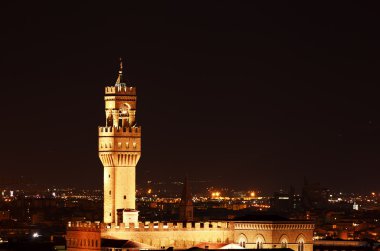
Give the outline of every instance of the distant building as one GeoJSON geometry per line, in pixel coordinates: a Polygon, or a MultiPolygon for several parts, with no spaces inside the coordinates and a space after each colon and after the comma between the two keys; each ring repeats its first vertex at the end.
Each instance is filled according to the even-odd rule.
{"type": "Polygon", "coordinates": [[[337,240],[316,240],[314,244],[314,251],[370,251],[374,250],[371,246],[367,241],[357,241],[337,240]]]}
{"type": "Polygon", "coordinates": [[[359,206],[355,201],[353,204],[353,210],[357,210],[355,211],[359,210],[359,206]]]}
{"type": "Polygon", "coordinates": [[[0,211],[0,221],[5,221],[10,219],[10,212],[7,210],[3,210],[5,211],[0,211]]]}
{"type": "Polygon", "coordinates": [[[293,196],[292,196],[288,193],[285,192],[281,190],[282,191],[278,192],[274,193],[274,194],[270,201],[270,207],[272,211],[281,212],[287,212],[290,210],[291,210],[293,203],[293,196]]]}
{"type": "Polygon", "coordinates": [[[328,207],[329,189],[323,187],[318,183],[309,183],[305,178],[302,194],[302,199],[303,205],[305,209],[323,209],[328,207]]]}
{"type": "Polygon", "coordinates": [[[136,114],[136,88],[127,86],[123,79],[123,72],[121,64],[116,84],[105,88],[105,102],[106,126],[99,128],[99,156],[104,167],[104,216],[103,223],[97,222],[69,222],[67,228],[67,247],[69,251],[88,250],[123,250],[118,247],[116,249],[111,245],[126,245],[131,248],[142,249],[159,249],[171,247],[178,249],[190,248],[201,245],[208,246],[234,246],[238,245],[242,248],[252,248],[256,249],[271,248],[290,248],[297,251],[313,251],[313,238],[314,223],[309,221],[294,221],[276,218],[259,219],[250,217],[236,219],[228,221],[205,221],[201,222],[193,221],[192,203],[187,181],[185,185],[181,205],[181,221],[165,222],[139,221],[135,200],[135,170],[141,155],[141,127],[137,126],[135,118],[136,114]]]}

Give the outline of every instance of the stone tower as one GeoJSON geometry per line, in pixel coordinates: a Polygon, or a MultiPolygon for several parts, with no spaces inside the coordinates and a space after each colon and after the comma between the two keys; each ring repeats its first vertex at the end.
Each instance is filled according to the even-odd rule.
{"type": "Polygon", "coordinates": [[[104,167],[104,223],[138,223],[138,212],[136,209],[135,197],[136,189],[136,178],[135,174],[136,166],[141,155],[141,127],[136,126],[136,87],[127,86],[123,79],[123,66],[120,60],[120,67],[117,80],[114,86],[109,86],[105,87],[105,105],[106,125],[98,128],[99,136],[99,157],[104,167]]]}
{"type": "Polygon", "coordinates": [[[192,221],[194,220],[193,215],[193,202],[188,180],[188,179],[187,175],[185,178],[183,190],[180,203],[179,212],[179,220],[184,221],[192,221]]]}

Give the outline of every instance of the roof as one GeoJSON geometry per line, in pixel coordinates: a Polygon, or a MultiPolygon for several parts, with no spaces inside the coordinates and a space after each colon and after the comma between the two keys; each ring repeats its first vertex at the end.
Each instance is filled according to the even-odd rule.
{"type": "Polygon", "coordinates": [[[101,247],[115,248],[119,248],[142,249],[154,249],[154,247],[138,242],[136,242],[128,240],[108,239],[103,239],[102,237],[101,242],[101,247]]]}
{"type": "MultiPolygon", "coordinates": [[[[294,251],[293,249],[287,248],[273,248],[259,249],[255,249],[243,248],[246,250],[263,251],[267,251],[271,250],[278,251],[294,251]]],[[[198,247],[193,247],[191,248],[186,250],[197,251],[208,250],[220,250],[220,248],[212,248],[205,249],[198,247]]],[[[231,248],[230,251],[234,250],[241,251],[241,249],[239,248],[231,248]]],[[[222,247],[221,249],[223,249],[222,247]]]]}
{"type": "Polygon", "coordinates": [[[233,221],[289,221],[289,219],[281,216],[275,215],[269,215],[263,214],[265,215],[259,214],[257,215],[247,215],[234,218],[233,221]]]}

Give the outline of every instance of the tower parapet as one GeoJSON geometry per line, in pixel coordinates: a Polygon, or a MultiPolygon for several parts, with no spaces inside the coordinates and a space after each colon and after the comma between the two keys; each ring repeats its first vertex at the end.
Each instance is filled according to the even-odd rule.
{"type": "Polygon", "coordinates": [[[108,95],[118,95],[135,96],[136,94],[136,87],[120,86],[121,87],[113,86],[106,86],[105,89],[105,94],[108,95]]]}
{"type": "Polygon", "coordinates": [[[100,137],[109,136],[141,136],[141,128],[140,126],[138,127],[98,127],[98,132],[100,137]]]}

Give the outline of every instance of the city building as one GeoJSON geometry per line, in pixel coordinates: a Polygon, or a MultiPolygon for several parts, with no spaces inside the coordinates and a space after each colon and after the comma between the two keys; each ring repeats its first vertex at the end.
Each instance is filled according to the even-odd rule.
{"type": "Polygon", "coordinates": [[[243,248],[259,249],[266,248],[289,248],[299,251],[312,251],[314,223],[309,221],[294,221],[278,217],[264,217],[264,218],[249,216],[226,221],[221,220],[202,222],[194,221],[189,191],[186,184],[181,204],[181,220],[172,222],[139,221],[135,201],[136,183],[135,185],[136,167],[141,155],[141,128],[136,123],[136,88],[128,86],[123,80],[123,69],[121,63],[117,80],[114,86],[105,87],[105,105],[106,125],[99,128],[99,157],[104,167],[104,215],[103,222],[69,222],[67,228],[67,247],[69,251],[84,250],[121,250],[117,246],[112,247],[112,243],[132,243],[131,247],[140,247],[146,249],[156,249],[173,247],[175,249],[181,249],[195,247],[202,247],[207,248],[211,246],[225,247],[232,244],[236,244],[243,248]]]}

